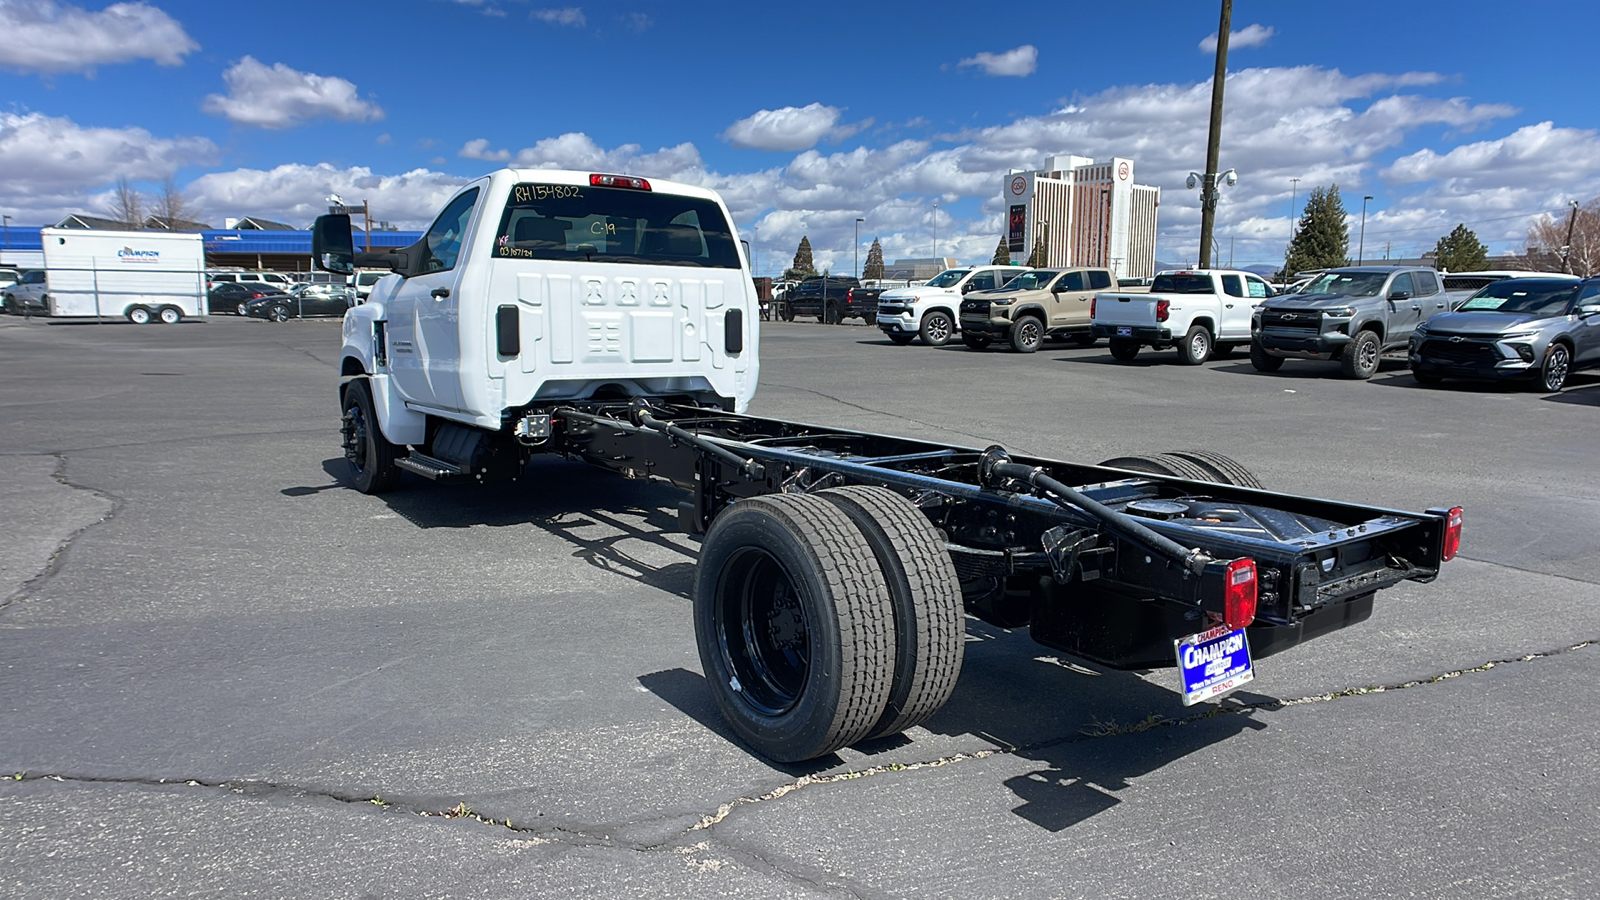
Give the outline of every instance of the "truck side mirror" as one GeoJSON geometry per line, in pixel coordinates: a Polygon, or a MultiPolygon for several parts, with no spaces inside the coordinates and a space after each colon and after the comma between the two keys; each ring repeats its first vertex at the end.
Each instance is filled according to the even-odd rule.
{"type": "Polygon", "coordinates": [[[1403,290],[1397,290],[1390,293],[1387,299],[1391,301],[1402,301],[1410,299],[1412,295],[1411,292],[1403,290]]]}
{"type": "Polygon", "coordinates": [[[319,269],[339,274],[350,275],[354,270],[354,249],[350,217],[346,214],[331,214],[317,217],[312,230],[312,254],[314,263],[319,269]]]}

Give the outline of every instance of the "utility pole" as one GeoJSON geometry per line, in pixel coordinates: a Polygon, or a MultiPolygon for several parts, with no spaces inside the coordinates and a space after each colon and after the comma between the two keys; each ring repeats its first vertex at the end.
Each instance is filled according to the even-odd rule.
{"type": "Polygon", "coordinates": [[[1202,214],[1199,255],[1202,266],[1209,260],[1212,254],[1213,231],[1218,191],[1218,168],[1227,55],[1231,25],[1232,0],[1222,0],[1211,104],[1206,165],[1202,185],[1202,214]]]}
{"type": "Polygon", "coordinates": [[[1566,274],[1572,274],[1571,257],[1571,251],[1575,224],[1579,209],[1579,202],[1574,200],[1569,202],[1571,209],[1566,243],[1563,252],[1563,264],[1566,274]]]}
{"type": "Polygon", "coordinates": [[[1360,237],[1358,243],[1358,265],[1364,265],[1364,227],[1366,215],[1367,202],[1374,198],[1370,195],[1365,195],[1363,199],[1360,232],[1360,237]]]}
{"type": "Polygon", "coordinates": [[[1284,270],[1283,275],[1285,284],[1289,283],[1292,275],[1288,270],[1296,228],[1295,207],[1299,177],[1291,177],[1291,203],[1289,211],[1290,237],[1289,244],[1286,249],[1284,270]]]}
{"type": "Polygon", "coordinates": [[[864,219],[859,217],[855,219],[855,268],[854,275],[858,280],[861,276],[859,254],[859,225],[864,222],[864,219]]]}

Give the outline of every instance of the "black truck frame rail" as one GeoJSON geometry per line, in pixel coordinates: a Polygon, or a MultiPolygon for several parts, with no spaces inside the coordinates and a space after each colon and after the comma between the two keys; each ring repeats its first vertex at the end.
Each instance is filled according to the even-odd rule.
{"type": "Polygon", "coordinates": [[[966,611],[1001,628],[1028,626],[1037,643],[1116,668],[1139,669],[1175,666],[1173,641],[1225,622],[1229,562],[1254,560],[1257,590],[1248,635],[1256,659],[1370,617],[1374,592],[1406,580],[1431,582],[1459,542],[1460,508],[1413,513],[1297,496],[1244,486],[1010,455],[997,446],[982,450],[634,399],[564,405],[528,415],[515,428],[525,452],[557,452],[633,478],[665,479],[690,493],[679,509],[680,525],[689,533],[704,534],[720,512],[743,499],[775,494],[806,494],[848,486],[882,487],[909,500],[939,532],[959,576],[966,611]]]}

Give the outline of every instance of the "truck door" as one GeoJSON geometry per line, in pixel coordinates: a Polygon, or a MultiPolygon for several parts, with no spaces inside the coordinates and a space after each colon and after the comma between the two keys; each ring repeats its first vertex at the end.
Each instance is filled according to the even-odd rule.
{"type": "MultiPolygon", "coordinates": [[[[1600,364],[1600,315],[1590,315],[1579,319],[1573,326],[1572,333],[1575,345],[1574,361],[1577,365],[1588,366],[1600,364]]],[[[1600,305],[1600,284],[1588,284],[1582,288],[1572,305],[1573,312],[1586,305],[1600,305]]]]}
{"type": "Polygon", "coordinates": [[[1395,275],[1385,294],[1385,306],[1387,317],[1385,343],[1392,346],[1406,343],[1420,320],[1421,301],[1416,295],[1417,289],[1410,272],[1402,272],[1395,275]],[[1397,298],[1396,294],[1405,294],[1405,298],[1397,298]]]}
{"type": "Polygon", "coordinates": [[[1059,277],[1052,289],[1051,298],[1050,325],[1053,329],[1075,324],[1087,324],[1088,298],[1087,285],[1084,271],[1067,271],[1059,277]]]}
{"type": "Polygon", "coordinates": [[[457,264],[481,189],[475,186],[453,198],[426,233],[423,243],[422,273],[405,279],[391,297],[387,314],[392,374],[405,400],[424,406],[457,411],[461,408],[460,362],[461,348],[458,310],[461,269],[457,264]]]}
{"type": "Polygon", "coordinates": [[[1219,326],[1221,333],[1219,337],[1243,340],[1250,338],[1253,307],[1273,295],[1271,288],[1262,278],[1246,275],[1244,279],[1245,296],[1241,302],[1229,297],[1224,304],[1223,321],[1219,326]]]}

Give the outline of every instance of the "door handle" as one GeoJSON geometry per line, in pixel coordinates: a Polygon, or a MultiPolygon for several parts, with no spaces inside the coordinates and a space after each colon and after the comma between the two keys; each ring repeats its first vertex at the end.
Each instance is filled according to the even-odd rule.
{"type": "Polygon", "coordinates": [[[430,295],[436,300],[440,300],[448,298],[451,292],[448,288],[444,287],[434,288],[430,295]]]}
{"type": "Polygon", "coordinates": [[[1230,309],[1234,308],[1234,304],[1228,303],[1229,304],[1225,304],[1225,308],[1230,309]]]}

